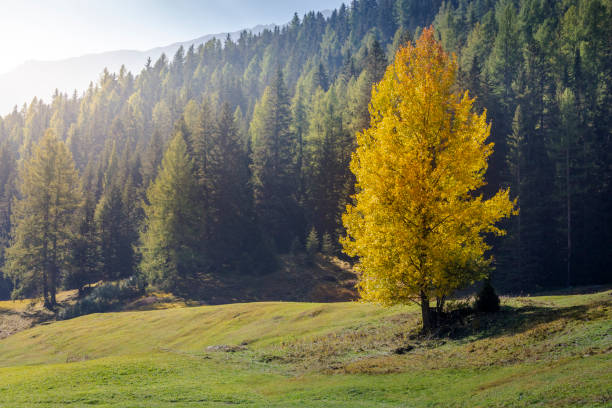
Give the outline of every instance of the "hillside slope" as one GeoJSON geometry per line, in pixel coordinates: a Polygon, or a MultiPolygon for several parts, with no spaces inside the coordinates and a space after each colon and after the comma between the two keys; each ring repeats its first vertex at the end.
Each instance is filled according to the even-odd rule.
{"type": "Polygon", "coordinates": [[[612,290],[592,294],[504,299],[503,311],[493,316],[476,315],[448,329],[441,338],[428,339],[417,336],[418,310],[412,307],[385,308],[355,303],[322,304],[270,302],[93,315],[31,328],[0,341],[0,406],[143,406],[221,406],[231,404],[246,406],[379,407],[412,406],[610,406],[612,383],[612,290]]]}

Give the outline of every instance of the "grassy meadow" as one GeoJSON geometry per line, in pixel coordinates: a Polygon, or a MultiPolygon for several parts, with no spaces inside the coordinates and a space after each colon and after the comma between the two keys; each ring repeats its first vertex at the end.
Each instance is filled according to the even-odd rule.
{"type": "MultiPolygon", "coordinates": [[[[95,314],[64,321],[44,323],[0,339],[0,407],[62,407],[66,406],[151,407],[241,406],[254,407],[505,407],[540,406],[611,407],[612,399],[612,290],[587,294],[503,298],[502,312],[492,315],[473,315],[449,328],[438,337],[424,338],[418,335],[419,310],[412,306],[387,308],[357,303],[295,303],[273,302],[173,308],[158,310],[95,314]]],[[[0,314],[11,310],[11,302],[0,304],[0,314]]]]}

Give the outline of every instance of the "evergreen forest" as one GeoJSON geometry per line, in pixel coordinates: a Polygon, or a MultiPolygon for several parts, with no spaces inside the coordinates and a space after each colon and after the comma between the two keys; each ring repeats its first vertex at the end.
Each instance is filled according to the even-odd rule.
{"type": "Polygon", "coordinates": [[[468,90],[479,113],[486,109],[494,148],[481,192],[487,198],[502,188],[510,188],[511,199],[517,198],[518,214],[502,223],[508,234],[492,239],[492,282],[501,292],[518,293],[542,289],[612,282],[612,18],[612,0],[354,0],[325,16],[317,11],[295,16],[288,24],[254,35],[244,30],[238,39],[221,38],[143,63],[141,72],[102,72],[83,94],[56,92],[49,102],[37,98],[0,118],[0,298],[43,297],[47,306],[54,306],[60,289],[82,289],[96,282],[128,279],[190,298],[201,298],[201,287],[213,277],[235,274],[262,277],[275,269],[280,255],[322,251],[353,261],[341,251],[339,240],[346,235],[341,218],[357,189],[349,165],[356,146],[356,134],[369,127],[372,89],[383,77],[399,48],[417,38],[430,25],[445,51],[456,55],[459,88],[468,90]]]}

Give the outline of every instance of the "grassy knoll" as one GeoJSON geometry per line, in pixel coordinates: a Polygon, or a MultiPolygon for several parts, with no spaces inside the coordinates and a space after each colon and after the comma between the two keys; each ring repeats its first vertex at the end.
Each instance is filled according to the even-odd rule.
{"type": "Polygon", "coordinates": [[[355,303],[318,304],[273,302],[194,307],[92,315],[33,327],[0,340],[0,407],[62,406],[181,407],[238,405],[257,407],[352,407],[573,406],[610,407],[612,401],[612,290],[592,294],[504,299],[503,311],[493,316],[473,316],[445,331],[442,337],[428,339],[417,336],[418,310],[412,307],[383,308],[355,303]]]}

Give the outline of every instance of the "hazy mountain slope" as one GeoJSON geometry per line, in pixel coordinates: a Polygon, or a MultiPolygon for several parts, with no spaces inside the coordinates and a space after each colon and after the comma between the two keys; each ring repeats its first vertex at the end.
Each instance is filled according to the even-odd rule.
{"type": "MultiPolygon", "coordinates": [[[[130,72],[139,73],[149,56],[154,62],[163,53],[171,57],[181,45],[186,48],[193,44],[197,46],[213,38],[224,39],[229,33],[217,33],[205,35],[188,41],[174,43],[169,45],[144,51],[132,50],[120,50],[82,56],[56,61],[29,61],[7,73],[0,75],[0,115],[4,115],[12,110],[15,105],[19,107],[24,103],[29,103],[35,96],[48,102],[55,89],[71,94],[76,89],[79,93],[86,89],[91,81],[95,82],[105,66],[111,72],[117,72],[123,64],[130,72]]],[[[275,25],[258,25],[247,30],[256,35],[266,29],[273,29],[275,25]]],[[[230,33],[235,41],[243,30],[230,33]]]]}

